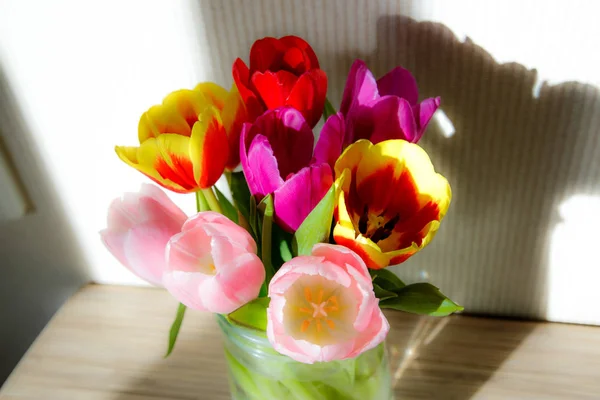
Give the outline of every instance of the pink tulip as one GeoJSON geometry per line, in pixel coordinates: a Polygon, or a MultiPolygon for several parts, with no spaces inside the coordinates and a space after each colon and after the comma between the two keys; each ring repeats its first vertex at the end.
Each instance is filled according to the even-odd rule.
{"type": "Polygon", "coordinates": [[[102,241],[111,253],[126,267],[139,277],[155,285],[162,286],[162,274],[165,270],[165,248],[171,236],[179,232],[187,216],[176,206],[162,190],[153,185],[143,184],[139,193],[126,193],[120,198],[114,200],[108,209],[107,228],[100,232],[102,241]]]}
{"type": "Polygon", "coordinates": [[[267,335],[270,342],[277,351],[303,363],[322,362],[352,358],[376,346],[384,340],[389,330],[389,325],[378,305],[378,300],[375,296],[371,279],[366,266],[359,256],[346,247],[328,244],[318,244],[313,247],[311,256],[299,256],[285,263],[272,279],[269,286],[270,304],[267,311],[267,335]]]}
{"type": "Polygon", "coordinates": [[[191,309],[226,314],[231,312],[257,297],[265,278],[264,266],[256,254],[257,248],[256,244],[248,232],[224,216],[214,212],[201,212],[190,218],[184,224],[180,233],[172,237],[167,246],[167,271],[164,275],[163,282],[168,291],[179,301],[191,309]]]}

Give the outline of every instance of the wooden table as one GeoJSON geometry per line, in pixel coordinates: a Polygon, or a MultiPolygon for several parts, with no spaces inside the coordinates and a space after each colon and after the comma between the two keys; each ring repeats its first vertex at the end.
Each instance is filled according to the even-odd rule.
{"type": "MultiPolygon", "coordinates": [[[[207,399],[212,400],[229,400],[228,386],[219,330],[212,315],[188,311],[174,355],[164,360],[167,333],[176,309],[176,303],[166,292],[156,289],[90,285],[79,292],[61,309],[39,337],[0,391],[0,399],[77,400],[207,399]]],[[[392,312],[386,314],[392,326],[388,339],[397,400],[412,399],[600,399],[600,327],[593,327],[547,323],[525,322],[457,316],[439,319],[392,312]]]]}

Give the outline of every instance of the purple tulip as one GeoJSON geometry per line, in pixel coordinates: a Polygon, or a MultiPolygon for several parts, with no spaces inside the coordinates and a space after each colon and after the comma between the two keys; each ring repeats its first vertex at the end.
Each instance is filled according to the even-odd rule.
{"type": "MultiPolygon", "coordinates": [[[[333,182],[332,168],[326,159],[313,156],[314,135],[311,129],[300,112],[290,106],[267,111],[252,124],[246,123],[241,130],[240,153],[241,163],[251,194],[260,199],[269,194],[273,194],[276,222],[287,231],[294,232],[323,197],[333,182]]],[[[333,153],[326,147],[336,145],[333,140],[319,141],[314,155],[333,153]]],[[[336,140],[341,143],[341,139],[336,140]]]]}
{"type": "Polygon", "coordinates": [[[409,71],[401,67],[396,67],[376,81],[371,72],[363,61],[357,59],[351,67],[344,91],[340,111],[344,117],[345,127],[344,147],[360,139],[367,139],[375,144],[384,140],[397,139],[402,139],[416,144],[422,136],[431,118],[441,103],[439,97],[426,99],[419,104],[418,99],[418,90],[416,81],[409,71]]]}

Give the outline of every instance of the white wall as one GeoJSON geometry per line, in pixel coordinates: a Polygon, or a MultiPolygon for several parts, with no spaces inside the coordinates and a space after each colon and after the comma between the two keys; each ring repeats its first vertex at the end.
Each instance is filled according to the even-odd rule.
{"type": "MultiPolygon", "coordinates": [[[[16,93],[19,103],[35,139],[37,149],[63,204],[96,281],[110,283],[141,283],[138,279],[120,266],[100,244],[98,231],[104,227],[107,204],[123,192],[137,190],[144,178],[118,160],[114,152],[114,145],[135,145],[137,138],[137,124],[140,114],[153,104],[159,103],[167,93],[178,88],[194,86],[204,75],[209,67],[197,61],[202,58],[196,28],[192,25],[191,2],[145,1],[33,1],[0,1],[0,55],[5,72],[16,93]]],[[[192,211],[193,200],[179,198],[178,202],[192,211]]]]}
{"type": "MultiPolygon", "coordinates": [[[[423,143],[453,184],[456,199],[441,233],[427,250],[397,270],[409,279],[430,279],[472,311],[600,323],[600,316],[592,305],[600,300],[598,294],[588,294],[583,311],[573,312],[568,304],[579,304],[580,290],[576,284],[556,286],[556,276],[577,276],[588,282],[599,281],[598,264],[589,258],[591,253],[550,243],[561,235],[559,206],[574,196],[600,197],[598,182],[598,146],[588,128],[595,108],[593,88],[600,86],[599,23],[600,3],[593,1],[348,1],[101,1],[63,1],[3,0],[0,4],[0,59],[35,139],[41,157],[90,266],[94,280],[106,283],[139,283],[102,248],[96,232],[103,227],[106,207],[111,199],[145,181],[141,175],[120,163],[112,151],[115,144],[135,144],[138,115],[170,91],[210,78],[229,86],[231,64],[236,56],[246,57],[249,46],[257,37],[291,33],[305,36],[314,46],[330,78],[331,98],[338,100],[352,58],[365,57],[379,74],[397,62],[412,68],[427,95],[443,93],[443,109],[455,124],[457,134],[449,139],[440,137],[433,126],[423,143]],[[538,124],[554,115],[557,134],[544,143],[543,134],[529,137],[538,124]],[[567,154],[560,154],[559,134],[578,142],[567,154]],[[555,116],[567,108],[569,96],[579,102],[579,113],[555,116]],[[511,175],[506,200],[498,188],[503,175],[511,175]],[[519,113],[525,103],[535,111],[535,118],[519,113]],[[540,167],[527,166],[529,151],[540,167]],[[501,154],[502,136],[512,142],[501,154]],[[560,86],[569,80],[590,86],[560,86]],[[513,148],[515,160],[499,160],[498,155],[509,157],[513,148]],[[512,134],[522,128],[523,143],[512,134]],[[519,196],[525,190],[531,190],[533,198],[519,196]],[[535,251],[527,252],[528,237],[535,251]],[[443,24],[429,26],[424,20],[443,24]],[[502,106],[510,100],[515,107],[502,106]]],[[[572,229],[592,235],[595,227],[578,219],[572,229]]],[[[193,211],[193,198],[176,196],[186,210],[193,211]]],[[[594,201],[587,203],[591,213],[598,212],[594,201]]]]}

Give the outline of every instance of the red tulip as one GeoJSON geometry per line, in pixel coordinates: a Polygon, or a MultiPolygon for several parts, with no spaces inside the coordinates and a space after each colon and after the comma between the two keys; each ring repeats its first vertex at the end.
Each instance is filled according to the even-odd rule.
{"type": "Polygon", "coordinates": [[[311,127],[315,126],[321,117],[324,106],[327,88],[327,76],[319,67],[319,63],[315,53],[307,42],[297,36],[286,36],[279,39],[268,37],[256,41],[253,45],[250,52],[250,64],[249,68],[239,57],[233,64],[233,79],[246,106],[251,122],[266,111],[283,106],[290,106],[300,111],[311,127]]]}

